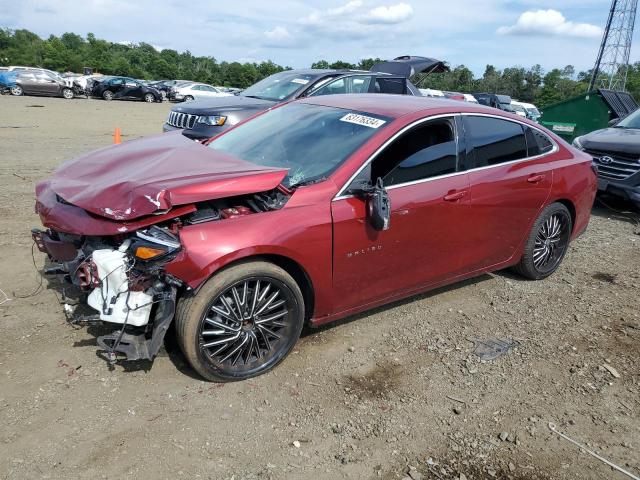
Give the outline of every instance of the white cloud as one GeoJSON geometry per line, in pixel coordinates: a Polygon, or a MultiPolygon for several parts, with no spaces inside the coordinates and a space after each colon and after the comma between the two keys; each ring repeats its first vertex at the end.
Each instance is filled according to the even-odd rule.
{"type": "Polygon", "coordinates": [[[413,15],[413,9],[411,5],[404,3],[399,3],[399,4],[388,6],[389,7],[380,6],[370,10],[363,20],[365,23],[394,24],[401,23],[410,19],[413,15]]]}
{"type": "Polygon", "coordinates": [[[343,6],[327,10],[327,16],[339,16],[351,13],[359,9],[364,3],[360,0],[353,0],[344,5],[343,6]]]}
{"type": "Polygon", "coordinates": [[[278,41],[287,40],[291,38],[291,34],[289,32],[285,27],[277,26],[271,30],[269,30],[264,32],[266,38],[272,41],[278,41]]]}
{"type": "Polygon", "coordinates": [[[388,6],[379,6],[372,8],[366,2],[359,0],[351,0],[341,6],[324,10],[316,10],[301,19],[300,23],[307,33],[319,34],[334,39],[363,39],[375,36],[386,35],[387,40],[402,33],[390,26],[410,20],[414,12],[412,6],[406,3],[400,3],[388,6]]]}
{"type": "Polygon", "coordinates": [[[505,26],[498,28],[497,33],[504,35],[551,35],[584,38],[593,38],[600,37],[603,33],[602,29],[598,26],[586,23],[577,23],[567,20],[561,12],[552,9],[544,10],[527,11],[522,13],[514,25],[510,26],[505,26]]]}
{"type": "Polygon", "coordinates": [[[264,32],[264,40],[261,44],[267,47],[284,48],[290,48],[299,46],[299,43],[289,31],[286,27],[281,26],[277,26],[272,29],[264,32]]]}

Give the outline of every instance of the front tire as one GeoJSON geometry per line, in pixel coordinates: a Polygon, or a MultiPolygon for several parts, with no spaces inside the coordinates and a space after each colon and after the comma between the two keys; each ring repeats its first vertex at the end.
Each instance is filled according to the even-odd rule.
{"type": "Polygon", "coordinates": [[[524,253],[519,264],[514,268],[517,273],[529,279],[538,280],[546,278],[556,271],[563,259],[567,251],[573,226],[570,212],[562,203],[552,203],[544,209],[534,223],[525,247],[524,253]]]}
{"type": "Polygon", "coordinates": [[[184,102],[189,102],[194,100],[194,97],[190,95],[188,95],[184,97],[184,102]]]}
{"type": "Polygon", "coordinates": [[[11,87],[10,91],[13,96],[21,96],[25,93],[24,92],[21,86],[17,85],[16,85],[12,87],[11,87]]]}
{"type": "Polygon", "coordinates": [[[109,101],[113,100],[114,96],[113,92],[109,91],[110,90],[105,90],[102,95],[103,99],[107,101],[109,101]]]}
{"type": "Polygon", "coordinates": [[[244,380],[264,373],[272,369],[286,357],[300,336],[304,321],[304,300],[298,284],[287,272],[273,264],[261,261],[240,263],[215,275],[194,296],[181,300],[176,313],[176,333],[182,350],[192,367],[206,380],[224,382],[244,380]]]}
{"type": "Polygon", "coordinates": [[[148,93],[144,95],[143,100],[147,103],[154,103],[156,100],[155,96],[153,94],[149,93],[148,93]]]}
{"type": "Polygon", "coordinates": [[[63,98],[68,99],[74,99],[75,94],[74,93],[72,89],[68,88],[64,88],[62,91],[62,94],[63,98]]]}

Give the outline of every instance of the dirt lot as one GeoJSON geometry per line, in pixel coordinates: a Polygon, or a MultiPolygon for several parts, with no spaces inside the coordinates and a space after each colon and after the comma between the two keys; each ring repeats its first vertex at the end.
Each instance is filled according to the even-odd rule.
{"type": "MultiPolygon", "coordinates": [[[[637,305],[640,286],[640,240],[633,222],[602,207],[594,209],[590,230],[574,243],[561,269],[547,281],[529,283],[503,271],[402,302],[323,329],[306,333],[291,356],[273,372],[245,383],[207,384],[194,375],[171,340],[153,365],[145,363],[110,370],[96,353],[95,330],[68,325],[54,289],[45,281],[42,292],[29,296],[40,282],[32,264],[30,228],[39,224],[33,209],[33,187],[66,159],[110,143],[114,127],[121,127],[124,141],[159,131],[170,105],[0,96],[0,260],[0,288],[12,299],[0,304],[0,479],[62,478],[263,479],[299,478],[466,479],[609,479],[626,478],[551,432],[547,422],[624,468],[640,475],[640,312],[637,305]],[[482,362],[473,353],[475,339],[512,338],[521,345],[498,359],[482,362]]],[[[35,255],[38,268],[43,265],[42,254],[35,255]]]]}

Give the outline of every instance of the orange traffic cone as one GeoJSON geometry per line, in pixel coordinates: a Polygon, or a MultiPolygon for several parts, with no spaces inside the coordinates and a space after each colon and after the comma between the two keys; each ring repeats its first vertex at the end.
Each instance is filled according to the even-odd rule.
{"type": "Polygon", "coordinates": [[[119,127],[116,127],[114,132],[113,141],[114,144],[120,144],[121,142],[121,131],[119,127]]]}

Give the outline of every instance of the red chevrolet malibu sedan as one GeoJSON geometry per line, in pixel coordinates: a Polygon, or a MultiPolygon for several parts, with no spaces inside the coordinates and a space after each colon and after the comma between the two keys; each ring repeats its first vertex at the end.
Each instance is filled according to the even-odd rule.
{"type": "Polygon", "coordinates": [[[597,187],[590,157],[533,122],[495,109],[454,101],[377,94],[315,97],[273,108],[202,145],[174,132],[108,147],[62,165],[52,179],[38,184],[36,209],[46,230],[33,230],[34,242],[54,262],[48,271],[59,274],[86,292],[86,302],[95,312],[89,319],[115,325],[113,333],[97,338],[109,361],[154,359],[173,320],[184,356],[199,374],[212,381],[242,380],[271,370],[291,351],[305,324],[318,325],[420,292],[510,266],[527,279],[543,279],[558,269],[570,242],[585,230],[597,187]]]}

